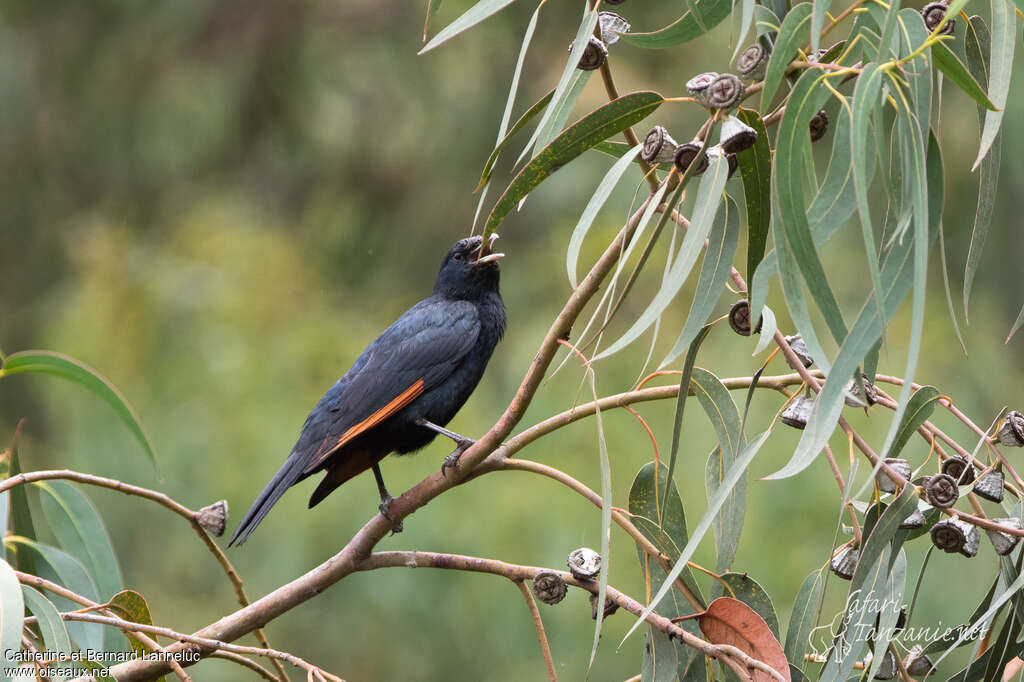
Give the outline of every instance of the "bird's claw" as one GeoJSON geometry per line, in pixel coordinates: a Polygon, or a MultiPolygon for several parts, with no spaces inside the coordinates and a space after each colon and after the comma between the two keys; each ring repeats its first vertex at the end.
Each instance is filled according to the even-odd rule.
{"type": "Polygon", "coordinates": [[[457,469],[459,460],[463,452],[475,443],[475,440],[466,438],[457,442],[457,447],[452,453],[445,457],[442,463],[441,470],[442,476],[446,476],[446,471],[448,468],[457,469]]]}
{"type": "MultiPolygon", "coordinates": [[[[390,505],[395,499],[390,495],[385,496],[387,497],[382,498],[379,507],[380,513],[389,521],[394,522],[389,512],[390,505]]],[[[391,534],[401,533],[404,528],[402,520],[393,524],[391,534]]]]}

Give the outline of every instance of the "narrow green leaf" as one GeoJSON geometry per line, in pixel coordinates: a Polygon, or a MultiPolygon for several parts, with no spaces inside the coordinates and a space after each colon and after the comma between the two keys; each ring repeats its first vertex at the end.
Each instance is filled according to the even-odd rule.
{"type": "MultiPolygon", "coordinates": [[[[9,530],[11,535],[18,535],[34,539],[36,535],[29,505],[25,486],[16,486],[4,494],[10,494],[10,523],[9,530]]],[[[8,475],[12,477],[22,473],[22,468],[20,462],[19,449],[21,429],[20,421],[10,444],[10,458],[8,475]]],[[[16,552],[14,564],[21,571],[34,574],[37,572],[32,555],[28,553],[16,552]]]]}
{"type": "Polygon", "coordinates": [[[423,41],[426,42],[429,29],[430,21],[439,9],[442,0],[428,0],[428,2],[424,24],[423,33],[423,41]]]}
{"type": "Polygon", "coordinates": [[[804,656],[808,648],[808,640],[816,622],[819,606],[825,583],[825,569],[819,569],[810,573],[805,579],[801,585],[796,596],[786,636],[784,648],[787,658],[793,666],[803,670],[805,665],[804,656]]]}
{"type": "MultiPolygon", "coordinates": [[[[562,97],[558,99],[545,110],[545,117],[539,124],[532,143],[532,154],[535,155],[546,146],[562,131],[583,91],[594,71],[575,69],[571,76],[567,87],[562,97]]],[[[517,163],[525,157],[528,148],[521,153],[517,163]]]]}
{"type": "MultiPolygon", "coordinates": [[[[588,676],[592,666],[599,646],[603,621],[611,554],[610,547],[612,496],[610,463],[604,431],[601,410],[597,408],[595,415],[599,449],[599,460],[601,475],[601,494],[603,502],[601,517],[601,554],[602,560],[598,579],[599,587],[596,609],[595,630],[592,649],[587,669],[588,676]]],[[[595,404],[598,399],[594,370],[588,367],[587,376],[595,404]]]]}
{"type": "MultiPolygon", "coordinates": [[[[822,390],[817,398],[808,423],[794,452],[786,466],[765,478],[769,480],[784,478],[797,474],[808,466],[821,451],[834,429],[843,406],[844,385],[881,337],[882,330],[913,285],[915,277],[911,239],[896,243],[886,256],[882,271],[882,280],[887,283],[883,299],[886,318],[879,320],[877,308],[870,297],[861,311],[842,345],[822,390]]],[[[941,215],[943,192],[942,158],[937,141],[931,135],[927,160],[929,238],[934,238],[941,215]]]]}
{"type": "Polygon", "coordinates": [[[981,106],[992,111],[998,111],[998,109],[979,84],[970,74],[967,68],[953,52],[942,42],[937,42],[930,47],[935,66],[948,78],[981,106]]]}
{"type": "Polygon", "coordinates": [[[1015,10],[1011,0],[990,0],[992,26],[990,47],[988,95],[997,110],[986,112],[979,152],[971,170],[976,170],[994,142],[1001,125],[1010,85],[1015,45],[1017,40],[1015,10]]]}
{"type": "Polygon", "coordinates": [[[16,665],[11,659],[7,652],[16,653],[21,649],[21,642],[24,607],[23,595],[21,586],[11,566],[4,559],[0,559],[0,661],[5,665],[16,665]]]}
{"type": "Polygon", "coordinates": [[[512,181],[491,211],[484,228],[483,235],[488,235],[528,193],[558,169],[574,159],[595,144],[642,120],[656,109],[665,100],[655,92],[637,92],[622,96],[598,108],[565,130],[523,168],[512,181]]]}
{"type": "Polygon", "coordinates": [[[758,266],[764,257],[771,217],[771,150],[766,129],[759,114],[752,110],[740,108],[737,113],[738,118],[754,129],[757,134],[754,144],[736,155],[743,183],[747,218],[747,280],[751,281],[758,266]]]}
{"type": "Polygon", "coordinates": [[[865,66],[857,80],[853,97],[852,126],[851,132],[852,140],[853,168],[854,184],[861,227],[872,285],[873,296],[880,315],[883,313],[881,273],[879,263],[878,249],[875,242],[868,193],[870,187],[867,163],[868,136],[872,118],[878,104],[886,71],[882,66],[873,63],[865,66]]]}
{"type": "Polygon", "coordinates": [[[671,47],[687,42],[704,34],[719,24],[731,13],[732,0],[698,0],[691,9],[670,25],[653,32],[632,32],[621,35],[622,40],[640,47],[652,49],[671,47]]]}
{"type": "Polygon", "coordinates": [[[1008,335],[1004,343],[1008,344],[1011,339],[1024,323],[1024,308],[1023,306],[1010,330],[1008,335]]]}
{"type": "MultiPolygon", "coordinates": [[[[44,645],[41,649],[53,655],[69,654],[73,651],[67,629],[57,609],[51,601],[38,591],[28,586],[23,586],[22,590],[24,598],[25,607],[35,616],[44,645]]],[[[50,675],[46,679],[66,680],[68,676],[56,675],[50,675]]],[[[55,667],[63,667],[67,664],[59,664],[55,667]]]]}
{"type": "Polygon", "coordinates": [[[568,59],[558,82],[555,88],[551,103],[545,110],[537,127],[526,145],[515,162],[517,166],[531,151],[534,156],[538,154],[536,143],[542,132],[547,129],[548,122],[559,108],[564,108],[565,101],[572,89],[572,85],[580,82],[580,72],[577,66],[585,48],[598,23],[598,13],[596,7],[592,10],[588,8],[584,14],[571,47],[568,59]]]}
{"type": "Polygon", "coordinates": [[[774,340],[774,335],[777,328],[776,318],[773,312],[767,305],[761,307],[761,317],[762,323],[758,341],[751,356],[756,356],[765,350],[774,340]]]}
{"type": "Polygon", "coordinates": [[[755,0],[742,0],[740,23],[737,30],[735,41],[735,47],[733,53],[730,58],[730,61],[734,61],[744,47],[747,34],[753,25],[755,0]]]}
{"type": "Polygon", "coordinates": [[[786,15],[782,22],[768,65],[765,76],[761,110],[768,111],[773,98],[782,80],[789,62],[793,60],[801,46],[807,42],[812,10],[812,3],[804,2],[793,7],[786,15]]]}
{"type": "Polygon", "coordinates": [[[659,366],[663,368],[672,362],[688,348],[711,314],[729,276],[738,243],[739,231],[739,211],[732,199],[727,197],[725,211],[719,211],[712,229],[696,287],[693,300],[682,331],[673,348],[659,366]]]}
{"type": "Polygon", "coordinates": [[[909,400],[892,445],[884,457],[897,457],[902,450],[916,432],[930,417],[934,410],[936,402],[941,396],[938,390],[931,386],[924,386],[913,393],[909,400]]]}
{"type": "MultiPolygon", "coordinates": [[[[890,549],[896,558],[886,567],[887,573],[882,590],[875,615],[878,624],[870,642],[873,652],[882,652],[887,650],[894,635],[901,611],[906,580],[907,564],[905,552],[901,549],[890,549]]],[[[884,656],[876,655],[872,660],[868,673],[868,679],[874,679],[884,660],[884,656]]]]}
{"type": "Polygon", "coordinates": [[[820,36],[831,4],[831,0],[813,0],[813,5],[812,20],[810,29],[811,49],[811,54],[816,54],[820,46],[820,36]]]}
{"type": "Polygon", "coordinates": [[[156,459],[152,445],[135,412],[118,390],[112,383],[93,369],[66,355],[44,350],[27,350],[7,356],[0,368],[0,379],[6,376],[22,373],[32,373],[45,374],[62,378],[78,384],[99,397],[111,407],[128,427],[142,446],[152,464],[156,467],[156,459]]]}
{"type": "Polygon", "coordinates": [[[781,20],[777,14],[770,8],[760,4],[756,4],[754,9],[755,15],[754,19],[755,29],[755,33],[758,38],[762,36],[767,36],[774,42],[775,37],[781,26],[781,20]]]}
{"type": "Polygon", "coordinates": [[[609,356],[633,342],[663,314],[685,282],[702,250],[722,201],[724,189],[728,176],[728,164],[723,155],[710,160],[708,169],[701,177],[691,222],[666,281],[647,308],[639,317],[628,331],[610,346],[593,359],[598,359],[609,356]]]}
{"type": "MultiPolygon", "coordinates": [[[[57,583],[67,588],[73,592],[94,602],[100,601],[95,584],[85,568],[76,558],[60,549],[19,536],[7,536],[6,542],[34,553],[39,571],[39,576],[57,583]]],[[[103,626],[93,623],[73,622],[68,624],[68,632],[79,647],[101,650],[103,643],[103,626]]],[[[63,597],[53,595],[52,600],[60,611],[76,610],[82,606],[63,597]]]]}
{"type": "Polygon", "coordinates": [[[896,31],[896,26],[898,14],[900,10],[900,0],[891,0],[885,10],[885,16],[884,20],[881,24],[882,28],[881,36],[879,42],[879,49],[875,58],[878,61],[884,61],[898,56],[898,52],[894,47],[897,38],[896,31]]]}
{"type": "Polygon", "coordinates": [[[577,265],[579,256],[584,240],[598,213],[604,205],[610,195],[642,149],[644,145],[638,144],[616,162],[606,174],[589,200],[574,229],[569,242],[566,259],[566,267],[570,284],[574,290],[577,285],[577,265]]]}
{"type": "Polygon", "coordinates": [[[593,150],[615,158],[620,158],[630,151],[631,147],[628,143],[605,140],[593,146],[593,150]]]}
{"type": "Polygon", "coordinates": [[[104,601],[124,589],[123,580],[110,537],[98,512],[86,495],[77,487],[67,481],[53,480],[34,483],[41,490],[40,501],[43,512],[61,548],[79,560],[86,568],[98,588],[100,601],[104,601]]]}
{"type": "Polygon", "coordinates": [[[716,493],[709,499],[707,508],[696,528],[673,567],[653,598],[624,637],[624,642],[657,606],[673,586],[674,580],[678,578],[711,525],[732,489],[745,474],[751,462],[771,432],[767,430],[750,442],[728,471],[716,493]]]}
{"type": "MultiPolygon", "coordinates": [[[[837,343],[841,343],[846,336],[847,329],[837,302],[817,253],[807,220],[804,193],[805,180],[799,166],[791,161],[801,157],[810,147],[808,125],[831,93],[822,85],[826,75],[819,69],[806,69],[792,90],[780,127],[776,143],[777,159],[789,159],[790,163],[776,163],[774,168],[773,205],[777,209],[783,234],[813,297],[837,343]]],[[[825,356],[808,343],[808,347],[816,359],[825,356]]],[[[795,322],[806,341],[813,336],[795,322]]]]}
{"type": "MultiPolygon", "coordinates": [[[[714,429],[718,440],[718,448],[709,458],[705,471],[705,483],[708,499],[712,499],[724,480],[725,475],[745,446],[739,413],[729,392],[715,375],[700,368],[693,368],[690,384],[714,429]]],[[[714,518],[713,527],[717,550],[716,573],[725,573],[731,567],[738,545],[744,521],[747,482],[745,472],[739,479],[723,503],[720,513],[714,518]]]]}
{"type": "Polygon", "coordinates": [[[855,662],[860,659],[878,611],[874,605],[880,603],[887,590],[888,579],[895,563],[905,534],[899,531],[899,524],[916,508],[917,498],[912,486],[906,486],[901,493],[886,509],[879,518],[860,550],[860,554],[848,592],[847,609],[843,616],[844,629],[838,635],[832,652],[822,671],[820,680],[830,682],[844,680],[852,673],[855,662]]]}
{"type": "MultiPolygon", "coordinates": [[[[667,499],[669,488],[674,487],[674,475],[681,438],[681,430],[685,406],[690,389],[695,360],[700,347],[710,330],[710,325],[702,328],[691,343],[684,363],[679,386],[674,417],[673,431],[668,469],[665,485],[666,494],[661,499],[667,499]]],[[[663,523],[663,518],[659,518],[659,523],[663,523]]]]}
{"type": "MultiPolygon", "coordinates": [[[[993,140],[990,150],[980,164],[979,186],[975,217],[965,268],[963,291],[963,300],[965,321],[969,321],[969,299],[973,282],[987,238],[994,208],[995,196],[998,183],[1001,151],[1001,137],[997,134],[993,140]]],[[[972,76],[980,82],[989,82],[988,55],[991,51],[989,30],[981,17],[974,16],[970,18],[965,30],[965,56],[972,76]]],[[[980,106],[978,112],[980,124],[984,127],[986,116],[980,106]]]]}
{"type": "Polygon", "coordinates": [[[484,20],[511,4],[515,0],[481,0],[442,30],[425,46],[417,54],[424,54],[471,27],[484,20]]]}
{"type": "Polygon", "coordinates": [[[513,75],[502,119],[500,124],[495,147],[486,162],[477,187],[474,192],[479,191],[488,181],[494,165],[503,147],[524,125],[546,107],[555,91],[553,90],[543,97],[522,115],[513,126],[511,130],[508,128],[524,61],[535,30],[543,2],[534,12],[525,32],[513,75]]]}

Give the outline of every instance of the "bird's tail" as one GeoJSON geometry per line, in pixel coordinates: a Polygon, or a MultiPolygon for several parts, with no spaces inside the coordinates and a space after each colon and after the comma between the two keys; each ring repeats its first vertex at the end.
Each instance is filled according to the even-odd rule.
{"type": "Polygon", "coordinates": [[[228,548],[234,545],[242,545],[247,538],[289,487],[290,487],[303,477],[303,465],[301,459],[297,454],[293,453],[270,481],[246,513],[228,544],[228,548]]]}

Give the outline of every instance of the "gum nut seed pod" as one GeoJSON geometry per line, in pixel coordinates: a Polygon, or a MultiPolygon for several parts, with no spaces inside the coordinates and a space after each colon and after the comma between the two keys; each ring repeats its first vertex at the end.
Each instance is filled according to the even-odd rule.
{"type": "MultiPolygon", "coordinates": [[[[603,617],[606,618],[615,613],[619,609],[618,604],[606,597],[604,608],[604,612],[603,617]]],[[[592,609],[592,619],[597,620],[597,613],[598,595],[592,593],[589,598],[592,609]]]]}
{"type": "Polygon", "coordinates": [[[815,142],[821,139],[827,132],[829,125],[829,119],[824,109],[818,111],[808,124],[811,142],[815,142]]]}
{"type": "MultiPolygon", "coordinates": [[[[751,328],[749,304],[748,299],[740,299],[731,306],[728,319],[730,326],[737,334],[744,336],[751,336],[751,328]]],[[[760,333],[763,321],[760,317],[754,332],[760,333]]]]}
{"type": "Polygon", "coordinates": [[[970,558],[976,555],[980,541],[980,534],[974,526],[956,518],[951,518],[936,523],[931,530],[931,539],[936,547],[948,553],[959,553],[970,558]]]}
{"type": "Polygon", "coordinates": [[[745,88],[740,78],[731,73],[724,73],[718,75],[705,91],[705,95],[708,107],[723,110],[728,110],[738,105],[743,96],[745,88]]]}
{"type": "Polygon", "coordinates": [[[718,72],[706,72],[693,77],[688,80],[685,85],[687,92],[697,100],[697,102],[705,106],[710,106],[706,98],[708,93],[708,89],[711,84],[718,76],[718,72]]]}
{"type": "Polygon", "coordinates": [[[641,158],[648,163],[669,163],[674,162],[676,149],[678,145],[663,126],[654,126],[645,137],[643,148],[641,152],[641,158]]]}
{"type": "Polygon", "coordinates": [[[866,407],[877,403],[877,389],[867,376],[862,374],[860,384],[852,379],[844,386],[844,401],[847,406],[856,407],[866,407]]]}
{"type": "MultiPolygon", "coordinates": [[[[675,152],[674,162],[675,166],[680,173],[684,173],[694,160],[700,153],[703,148],[702,144],[699,140],[695,140],[688,143],[678,146],[675,152]]],[[[706,171],[709,165],[705,154],[694,170],[692,175],[698,175],[706,171]]]]}
{"type": "MultiPolygon", "coordinates": [[[[1005,556],[1012,552],[1020,540],[1020,536],[1005,532],[988,529],[986,529],[986,534],[997,554],[1005,556]]],[[[991,520],[1001,525],[1014,528],[1018,530],[1022,530],[1022,524],[1020,519],[1015,517],[997,518],[991,520]]]]}
{"type": "MultiPolygon", "coordinates": [[[[946,16],[947,10],[946,2],[930,2],[924,6],[920,12],[926,26],[929,31],[934,31],[946,16]]],[[[955,25],[955,21],[951,16],[950,18],[939,33],[939,35],[949,35],[953,33],[955,25]]]]}
{"type": "MultiPolygon", "coordinates": [[[[805,342],[799,333],[794,335],[786,336],[785,339],[797,357],[805,368],[809,368],[814,364],[814,359],[810,354],[805,342]]],[[[797,369],[791,362],[789,358],[784,356],[786,361],[793,369],[797,369]]]]}
{"type": "Polygon", "coordinates": [[[757,134],[755,130],[737,117],[730,115],[722,123],[719,141],[720,146],[728,153],[738,153],[752,146],[756,140],[757,134]]]}
{"type": "Polygon", "coordinates": [[[851,580],[853,576],[859,556],[859,550],[848,545],[834,555],[830,562],[830,568],[834,574],[843,579],[847,580],[851,580]]]}
{"type": "Polygon", "coordinates": [[[805,428],[808,422],[814,402],[814,400],[804,395],[797,395],[783,411],[780,416],[780,420],[787,425],[801,430],[805,428]]]}
{"type": "Polygon", "coordinates": [[[571,552],[568,556],[567,563],[572,575],[578,579],[591,579],[598,575],[600,571],[602,563],[602,559],[600,554],[592,549],[588,548],[579,548],[571,552]]]}
{"type": "MultiPolygon", "coordinates": [[[[879,469],[875,476],[876,483],[880,491],[888,493],[895,493],[898,487],[896,482],[883,470],[879,469]]],[[[912,471],[907,459],[887,458],[884,461],[889,467],[897,472],[905,479],[909,479],[912,471]]]]}
{"type": "Polygon", "coordinates": [[[567,586],[562,576],[555,572],[551,571],[540,571],[534,577],[532,581],[532,587],[534,595],[542,602],[549,605],[554,605],[563,600],[567,592],[567,586]]]}
{"type": "Polygon", "coordinates": [[[886,650],[883,660],[875,674],[873,679],[884,680],[890,680],[896,677],[897,672],[897,668],[894,654],[890,650],[886,650]]]}
{"type": "Polygon", "coordinates": [[[600,30],[600,34],[604,43],[609,47],[619,41],[621,35],[630,32],[631,25],[622,17],[614,12],[606,11],[601,11],[598,16],[600,30]]]}
{"type": "Polygon", "coordinates": [[[1008,412],[997,434],[997,439],[999,444],[1012,447],[1024,447],[1024,415],[1015,410],[1008,412]]]}
{"type": "MultiPolygon", "coordinates": [[[[577,66],[578,69],[586,71],[592,71],[600,68],[605,62],[607,58],[608,52],[607,48],[603,42],[595,37],[590,37],[587,46],[585,47],[577,66]]],[[[570,52],[574,46],[570,43],[570,52]]]]}
{"type": "Polygon", "coordinates": [[[930,658],[923,653],[923,647],[919,645],[914,645],[905,660],[904,665],[910,675],[915,677],[919,677],[934,674],[933,664],[930,658]]]}
{"type": "Polygon", "coordinates": [[[198,510],[196,520],[203,529],[214,536],[219,537],[223,535],[228,515],[228,504],[226,500],[221,500],[198,510]]]}
{"type": "Polygon", "coordinates": [[[996,469],[980,477],[975,484],[973,491],[979,496],[993,502],[1002,502],[1004,495],[1004,475],[1001,470],[996,469]]]}
{"type": "Polygon", "coordinates": [[[928,478],[925,484],[925,495],[928,503],[937,508],[948,508],[953,506],[958,499],[959,493],[956,480],[947,474],[937,474],[928,478]]]}
{"type": "Polygon", "coordinates": [[[947,474],[955,479],[958,485],[965,485],[969,484],[975,480],[976,474],[974,466],[961,456],[951,456],[942,462],[941,469],[943,473],[947,474]]]}
{"type": "Polygon", "coordinates": [[[728,172],[727,179],[732,177],[737,170],[739,166],[737,156],[733,153],[728,153],[726,157],[728,165],[728,172]]]}
{"type": "Polygon", "coordinates": [[[911,530],[923,528],[926,524],[927,520],[922,511],[916,510],[900,523],[899,529],[907,530],[911,530]]]}
{"type": "Polygon", "coordinates": [[[749,81],[756,81],[764,78],[767,66],[770,56],[770,51],[759,43],[754,43],[744,49],[736,60],[736,69],[742,79],[749,81]]]}

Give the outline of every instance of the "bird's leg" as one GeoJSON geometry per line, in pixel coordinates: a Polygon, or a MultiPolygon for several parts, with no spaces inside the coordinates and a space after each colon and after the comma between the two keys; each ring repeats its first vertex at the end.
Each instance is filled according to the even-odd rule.
{"type": "Polygon", "coordinates": [[[474,439],[468,438],[457,433],[435,424],[425,419],[420,418],[416,420],[416,424],[420,426],[434,431],[439,434],[446,436],[454,441],[456,445],[456,449],[443,460],[441,470],[442,475],[446,475],[446,468],[457,468],[459,458],[463,452],[476,442],[474,439]]]}
{"type": "MultiPolygon", "coordinates": [[[[380,496],[381,501],[379,507],[380,513],[391,522],[392,519],[389,513],[389,508],[391,503],[394,499],[388,492],[385,486],[379,466],[376,462],[372,468],[380,496]]],[[[400,521],[392,527],[392,534],[403,532],[403,523],[400,521]]]]}

